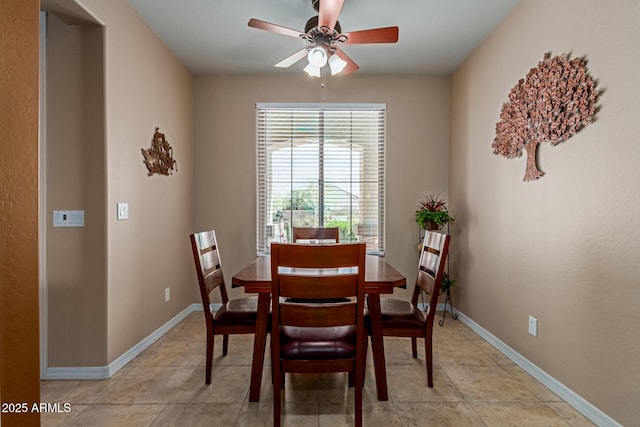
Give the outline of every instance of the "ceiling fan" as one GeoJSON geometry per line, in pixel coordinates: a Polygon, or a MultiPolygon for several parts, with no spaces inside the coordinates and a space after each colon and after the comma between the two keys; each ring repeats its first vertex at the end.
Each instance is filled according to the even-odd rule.
{"type": "Polygon", "coordinates": [[[363,30],[343,33],[338,18],[345,0],[311,0],[313,8],[319,13],[307,21],[304,32],[256,19],[250,19],[248,25],[254,28],[303,39],[305,47],[274,65],[280,68],[288,68],[306,56],[309,62],[305,69],[306,73],[320,78],[323,67],[328,64],[332,75],[341,72],[346,75],[357,71],[359,67],[340,47],[340,45],[379,43],[394,43],[398,41],[398,34],[399,30],[397,26],[363,30]]]}

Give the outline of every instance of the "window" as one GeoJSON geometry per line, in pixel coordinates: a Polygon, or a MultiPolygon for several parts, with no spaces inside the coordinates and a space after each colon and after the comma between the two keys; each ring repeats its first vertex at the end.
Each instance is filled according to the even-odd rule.
{"type": "Polygon", "coordinates": [[[257,104],[257,253],[268,253],[270,242],[291,242],[291,227],[340,227],[340,241],[366,241],[369,253],[384,253],[384,170],[385,148],[385,106],[380,104],[307,104],[303,105],[279,104],[257,104]]]}

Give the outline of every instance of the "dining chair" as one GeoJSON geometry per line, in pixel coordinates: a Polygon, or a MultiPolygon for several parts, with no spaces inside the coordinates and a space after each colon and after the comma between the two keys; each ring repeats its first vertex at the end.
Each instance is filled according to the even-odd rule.
{"type": "Polygon", "coordinates": [[[417,338],[423,338],[425,342],[425,354],[427,373],[427,381],[428,387],[433,387],[432,357],[432,336],[434,319],[450,240],[449,235],[431,231],[426,231],[421,250],[415,288],[410,301],[387,298],[381,298],[381,312],[383,336],[402,337],[411,337],[412,357],[417,359],[417,338]],[[424,314],[418,306],[418,297],[423,290],[429,297],[429,303],[424,314]]]}
{"type": "Polygon", "coordinates": [[[362,399],[367,341],[366,330],[364,326],[364,290],[366,251],[366,243],[314,245],[302,245],[282,243],[271,243],[272,308],[272,348],[274,425],[279,427],[281,420],[281,407],[285,373],[316,373],[349,372],[349,385],[354,387],[355,422],[357,426],[362,426],[362,399]],[[322,301],[334,298],[349,298],[348,302],[336,303],[314,303],[313,299],[322,301]],[[307,300],[306,304],[286,302],[288,297],[307,300]]]}
{"type": "Polygon", "coordinates": [[[292,241],[295,243],[302,241],[318,240],[331,241],[335,243],[339,243],[339,227],[302,228],[304,227],[293,227],[292,233],[293,235],[292,241]]]}
{"type": "Polygon", "coordinates": [[[257,297],[251,297],[234,299],[230,300],[226,289],[215,231],[212,230],[190,234],[191,244],[202,301],[206,326],[206,364],[205,383],[210,385],[215,335],[223,335],[223,346],[222,353],[225,357],[228,352],[228,345],[229,335],[236,334],[255,334],[257,307],[257,297]],[[219,289],[222,305],[214,313],[211,308],[210,293],[216,289],[219,289]]]}

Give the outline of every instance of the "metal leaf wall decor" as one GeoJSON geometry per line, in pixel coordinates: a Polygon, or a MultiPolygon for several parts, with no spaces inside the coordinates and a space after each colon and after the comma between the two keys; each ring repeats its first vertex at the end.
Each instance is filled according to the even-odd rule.
{"type": "Polygon", "coordinates": [[[512,88],[508,96],[509,100],[503,104],[499,121],[496,125],[496,135],[492,145],[493,153],[509,158],[520,157],[524,148],[527,154],[526,170],[523,181],[536,180],[545,174],[538,169],[536,159],[537,146],[542,142],[548,142],[553,146],[568,139],[593,120],[598,109],[597,104],[599,94],[596,90],[597,83],[589,74],[586,67],[587,62],[584,57],[569,59],[567,55],[560,55],[552,58],[550,53],[546,53],[543,60],[512,88]]]}
{"type": "Polygon", "coordinates": [[[144,147],[141,151],[144,158],[143,162],[146,166],[148,170],[148,176],[151,176],[156,173],[164,175],[168,175],[172,174],[172,170],[178,171],[176,162],[173,158],[173,149],[165,137],[164,133],[160,133],[158,127],[156,127],[150,148],[145,151],[144,147]]]}

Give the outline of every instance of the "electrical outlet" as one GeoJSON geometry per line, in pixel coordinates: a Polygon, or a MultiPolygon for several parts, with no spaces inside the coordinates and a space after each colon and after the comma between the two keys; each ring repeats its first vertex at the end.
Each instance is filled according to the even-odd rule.
{"type": "Polygon", "coordinates": [[[537,336],[537,328],[538,326],[537,324],[538,320],[531,316],[529,316],[528,326],[528,330],[529,334],[533,336],[537,336]]]}
{"type": "Polygon", "coordinates": [[[168,302],[170,299],[170,288],[166,288],[165,291],[165,302],[168,302]]]}

